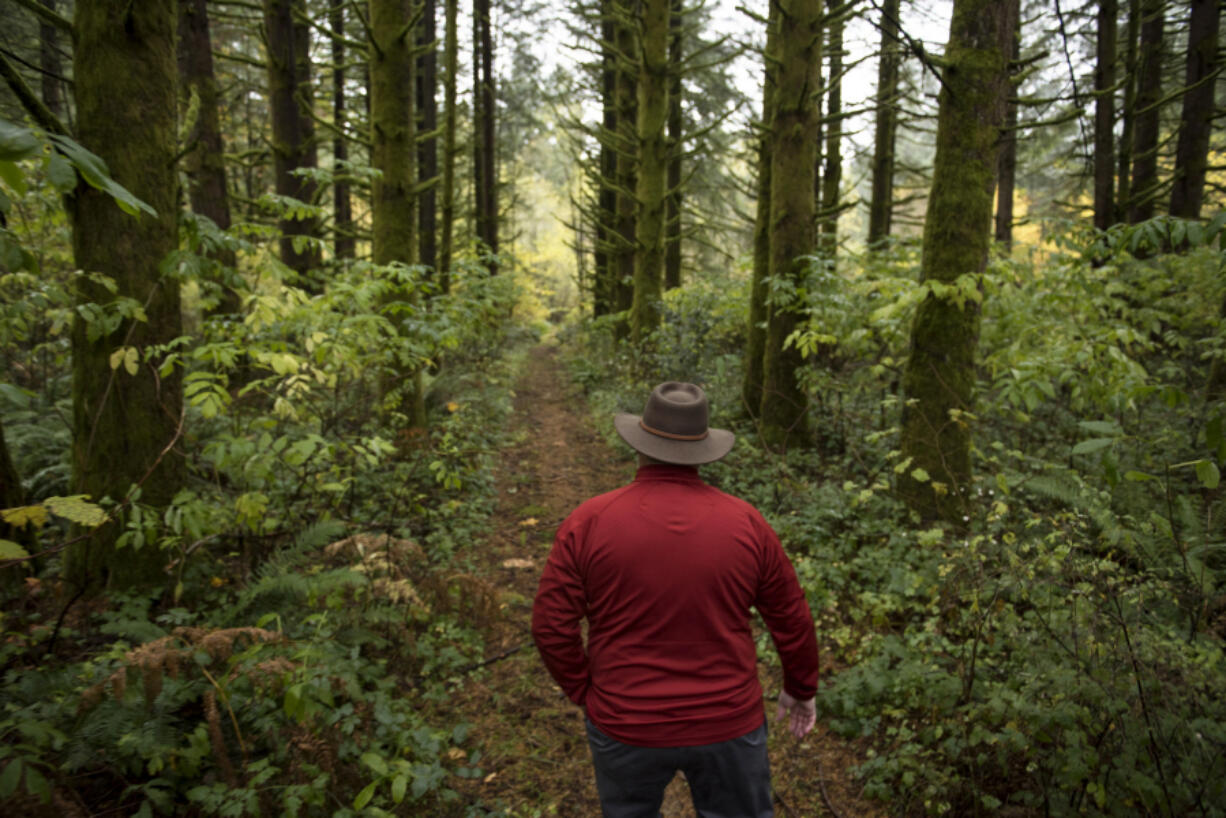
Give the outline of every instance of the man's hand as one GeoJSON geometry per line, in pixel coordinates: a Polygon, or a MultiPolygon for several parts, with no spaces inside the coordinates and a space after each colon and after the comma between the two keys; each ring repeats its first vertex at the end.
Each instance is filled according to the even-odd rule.
{"type": "Polygon", "coordinates": [[[778,701],[778,709],[775,721],[783,719],[786,715],[788,719],[787,727],[790,733],[799,740],[810,732],[815,725],[816,717],[815,698],[800,702],[785,691],[781,691],[778,701]]]}

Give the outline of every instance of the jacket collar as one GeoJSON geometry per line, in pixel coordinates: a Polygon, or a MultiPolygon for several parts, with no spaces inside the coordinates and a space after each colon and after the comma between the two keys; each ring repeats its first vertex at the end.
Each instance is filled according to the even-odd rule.
{"type": "Polygon", "coordinates": [[[695,483],[702,483],[697,466],[666,464],[651,464],[638,467],[635,477],[635,482],[664,481],[695,483]]]}

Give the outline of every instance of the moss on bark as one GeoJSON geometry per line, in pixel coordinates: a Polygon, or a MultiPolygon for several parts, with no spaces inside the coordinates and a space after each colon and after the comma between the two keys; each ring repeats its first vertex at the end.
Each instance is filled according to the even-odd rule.
{"type": "Polygon", "coordinates": [[[668,116],[668,68],[669,0],[645,0],[642,11],[641,45],[637,89],[637,127],[639,151],[639,163],[636,192],[638,203],[637,227],[639,247],[635,261],[633,298],[631,316],[631,341],[637,346],[659,323],[659,302],[661,298],[665,246],[668,152],[666,127],[668,116]]]}
{"type": "MultiPolygon", "coordinates": [[[[77,4],[74,28],[74,70],[79,142],[105,160],[113,178],[158,212],[134,217],[120,210],[108,195],[81,184],[71,199],[75,263],[86,273],[102,273],[115,281],[117,294],[142,304],[148,321],[123,320],[114,331],[91,338],[90,325],[78,313],[72,328],[73,374],[73,490],[95,497],[125,498],[132,484],[141,484],[141,503],[167,506],[183,484],[184,468],[181,452],[174,447],[182,417],[182,384],[178,370],[162,375],[155,362],[142,361],[134,375],[110,365],[112,352],[127,345],[143,353],[182,334],[178,281],[160,274],[159,264],[177,245],[175,4],[171,0],[102,0],[77,4]]],[[[148,547],[143,551],[115,550],[116,528],[108,525],[68,550],[66,574],[75,584],[125,586],[155,584],[164,580],[162,556],[148,547]]],[[[106,305],[117,297],[104,287],[83,279],[79,301],[106,305]]]]}
{"type": "MultiPolygon", "coordinates": [[[[814,252],[816,239],[813,180],[818,147],[814,138],[820,116],[816,102],[821,43],[822,7],[820,0],[785,0],[778,4],[777,48],[771,58],[779,66],[771,128],[770,273],[780,291],[802,288],[807,264],[804,257],[814,252]]],[[[759,411],[763,438],[771,447],[782,448],[806,439],[806,397],[796,379],[804,363],[796,344],[785,349],[785,341],[796,328],[799,315],[794,299],[769,299],[763,370],[763,392],[759,411]]]]}
{"type": "MultiPolygon", "coordinates": [[[[1008,92],[1008,62],[1013,34],[1009,0],[955,0],[940,103],[934,172],[925,224],[921,277],[924,282],[948,284],[967,274],[982,274],[987,262],[998,147],[1008,92]]],[[[970,477],[971,428],[968,413],[973,409],[974,361],[980,318],[978,301],[930,295],[920,304],[912,329],[911,349],[902,380],[906,399],[901,444],[903,457],[912,460],[897,484],[899,493],[922,518],[962,525],[970,477]]]]}

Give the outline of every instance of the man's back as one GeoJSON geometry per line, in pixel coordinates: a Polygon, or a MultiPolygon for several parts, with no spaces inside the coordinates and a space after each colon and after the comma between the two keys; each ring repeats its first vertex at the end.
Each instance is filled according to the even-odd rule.
{"type": "Polygon", "coordinates": [[[584,502],[561,526],[541,582],[533,625],[534,636],[556,678],[599,728],[616,739],[641,746],[660,747],[708,744],[742,735],[761,725],[764,717],[750,622],[750,606],[758,606],[780,647],[792,694],[811,697],[817,674],[815,641],[808,608],[779,542],[759,513],[750,505],[704,484],[693,466],[649,465],[640,468],[633,484],[584,502]],[[587,657],[577,639],[577,620],[585,615],[589,621],[587,657]]]}

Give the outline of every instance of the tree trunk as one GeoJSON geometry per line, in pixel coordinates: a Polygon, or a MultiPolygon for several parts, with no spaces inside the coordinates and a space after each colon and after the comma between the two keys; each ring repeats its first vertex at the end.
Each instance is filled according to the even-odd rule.
{"type": "Polygon", "coordinates": [[[613,260],[616,256],[615,214],[617,209],[618,151],[616,140],[618,129],[617,88],[618,60],[614,47],[617,26],[614,21],[615,8],[612,0],[601,0],[598,35],[602,51],[601,77],[602,127],[599,152],[599,173],[597,197],[597,213],[594,228],[593,317],[599,317],[614,312],[617,287],[613,260]]]}
{"type": "MultiPolygon", "coordinates": [[[[965,274],[981,275],[987,263],[997,155],[1009,88],[1008,62],[1013,36],[1010,0],[955,0],[940,98],[935,162],[924,231],[921,281],[954,286],[965,274]]],[[[971,433],[967,413],[973,410],[974,361],[980,318],[978,300],[933,293],[920,303],[912,329],[911,347],[903,378],[905,401],[901,438],[902,459],[909,464],[898,480],[898,492],[923,520],[941,520],[963,528],[969,499],[971,433]]]]}
{"type": "Polygon", "coordinates": [[[682,0],[671,0],[669,23],[670,32],[669,45],[668,152],[666,238],[664,284],[665,290],[681,286],[682,250],[681,242],[682,178],[682,144],[683,130],[681,65],[684,55],[684,37],[682,23],[682,0]]]}
{"type": "Polygon", "coordinates": [[[1128,0],[1128,21],[1126,33],[1123,86],[1123,106],[1121,114],[1122,125],[1117,164],[1118,169],[1115,202],[1115,223],[1127,222],[1129,202],[1131,198],[1131,183],[1130,172],[1133,154],[1136,112],[1138,41],[1140,28],[1141,0],[1128,0]]]}
{"type": "Polygon", "coordinates": [[[336,129],[333,142],[334,170],[335,177],[333,182],[334,254],[336,259],[354,259],[356,250],[356,242],[348,173],[342,168],[348,157],[348,142],[344,135],[346,124],[346,98],[344,62],[345,56],[345,46],[343,39],[345,32],[345,4],[337,2],[329,11],[331,29],[334,35],[331,42],[333,67],[333,123],[336,129]]]}
{"type": "Polygon", "coordinates": [[[636,347],[659,325],[665,238],[668,156],[667,142],[669,0],[644,0],[642,5],[640,58],[637,87],[638,98],[637,121],[639,156],[636,196],[639,207],[637,223],[639,247],[636,257],[631,322],[631,341],[636,347]]]}
{"type": "MultiPolygon", "coordinates": [[[[498,251],[498,202],[495,151],[495,102],[493,71],[492,21],[490,11],[490,0],[474,0],[473,12],[474,22],[474,161],[477,237],[485,252],[494,257],[498,251]]],[[[490,274],[497,274],[497,262],[492,260],[488,263],[490,274]]]]}
{"type": "Polygon", "coordinates": [[[802,289],[807,263],[804,257],[816,248],[813,178],[817,146],[813,137],[820,116],[815,99],[820,61],[822,14],[822,0],[780,0],[776,55],[778,70],[771,135],[770,274],[780,285],[781,299],[768,299],[767,333],[763,365],[764,379],[760,415],[762,434],[767,445],[783,450],[789,441],[806,440],[806,397],[797,380],[804,363],[796,344],[784,349],[785,341],[797,327],[800,308],[786,286],[802,289]]]}
{"type": "MultiPolygon", "coordinates": [[[[1014,204],[1017,158],[1017,125],[1018,117],[1017,86],[1011,81],[1008,88],[1008,100],[1006,104],[1005,125],[998,156],[998,176],[995,239],[1009,251],[1012,247],[1012,233],[1014,218],[1014,204]]],[[[1011,26],[1014,31],[1012,47],[1012,59],[1016,65],[1020,58],[1020,0],[1011,0],[1011,26]]]]}
{"type": "Polygon", "coordinates": [[[437,263],[437,192],[433,185],[425,185],[438,177],[438,139],[434,133],[439,125],[436,98],[437,76],[437,51],[432,45],[436,38],[436,0],[425,0],[418,38],[418,47],[426,49],[417,60],[417,109],[419,114],[420,130],[424,138],[419,142],[418,169],[422,187],[419,203],[419,262],[433,271],[437,263]]]}
{"type": "MultiPolygon", "coordinates": [[[[415,191],[417,147],[416,143],[414,29],[410,24],[412,17],[412,0],[370,0],[370,71],[372,166],[382,173],[371,185],[372,261],[378,265],[401,264],[412,265],[418,262],[418,217],[415,191]]],[[[411,381],[409,415],[412,426],[424,427],[426,422],[421,370],[405,374],[411,381]]]]}
{"type": "Polygon", "coordinates": [[[771,154],[772,146],[771,129],[774,116],[774,99],[779,67],[771,60],[777,49],[778,16],[776,3],[769,4],[766,42],[764,54],[763,106],[758,152],[757,196],[753,242],[753,265],[749,299],[749,322],[743,367],[742,394],[742,406],[747,415],[757,419],[761,407],[764,376],[763,369],[766,340],[767,303],[766,280],[770,273],[771,197],[771,154]]]}
{"type": "MultiPolygon", "coordinates": [[[[25,494],[19,475],[10,455],[4,435],[3,426],[0,424],[0,509],[8,509],[25,505],[25,494]]],[[[12,541],[24,546],[29,545],[35,540],[35,532],[32,525],[28,524],[20,527],[11,525],[0,519],[0,539],[12,541]]],[[[10,582],[18,582],[13,571],[0,573],[0,586],[7,590],[10,582]]]]}
{"type": "Polygon", "coordinates": [[[1214,93],[1216,84],[1212,78],[1219,66],[1218,36],[1220,21],[1220,6],[1217,0],[1192,0],[1189,21],[1189,37],[1185,81],[1186,92],[1183,98],[1181,118],[1176,154],[1174,183],[1170,203],[1170,215],[1197,220],[1201,211],[1208,160],[1209,145],[1215,108],[1214,93]]]}
{"type": "Polygon", "coordinates": [[[1115,222],[1114,181],[1115,169],[1114,128],[1115,116],[1114,95],[1118,7],[1117,0],[1100,0],[1098,9],[1095,78],[1094,165],[1094,225],[1100,230],[1105,230],[1115,222]]]}
{"type": "MultiPolygon", "coordinates": [[[[82,183],[71,198],[74,258],[77,268],[109,276],[118,288],[116,294],[88,279],[81,280],[81,304],[110,304],[118,297],[132,298],[143,307],[147,321],[123,320],[112,332],[95,335],[101,328],[77,313],[72,328],[73,388],[73,490],[93,497],[127,498],[133,483],[141,486],[140,503],[166,507],[184,484],[184,464],[178,443],[183,413],[182,381],[177,367],[162,375],[157,359],[145,360],[143,355],[181,335],[180,297],[177,279],[160,274],[160,261],[177,247],[176,109],[175,5],[169,0],[97,0],[76,5],[74,71],[79,143],[105,160],[113,179],[156,210],[157,216],[142,213],[138,218],[121,211],[108,195],[82,183]],[[139,351],[135,375],[111,365],[112,354],[124,347],[139,351]]],[[[162,558],[150,543],[144,553],[114,548],[120,527],[111,525],[95,530],[88,539],[72,545],[67,556],[66,575],[77,587],[153,585],[165,580],[162,558]]]]}
{"type": "Polygon", "coordinates": [[[841,145],[843,121],[841,106],[843,59],[843,38],[845,15],[841,14],[830,20],[828,29],[829,55],[829,75],[827,95],[827,112],[825,128],[825,162],[822,192],[819,211],[822,255],[832,271],[836,262],[838,243],[838,224],[840,191],[842,176],[842,162],[841,145]]]}
{"type": "MultiPolygon", "coordinates": [[[[40,66],[42,70],[41,85],[41,94],[43,103],[56,118],[63,120],[63,100],[59,78],[62,74],[61,58],[58,49],[58,41],[59,33],[56,27],[40,17],[39,26],[40,66]]],[[[42,4],[52,11],[56,11],[56,0],[42,0],[42,4]]]]}
{"type": "Polygon", "coordinates": [[[453,257],[453,245],[455,213],[455,187],[457,95],[458,47],[457,14],[458,0],[445,0],[445,64],[443,152],[441,220],[442,218],[439,255],[439,289],[442,293],[450,292],[450,280],[453,257]]]}
{"type": "Polygon", "coordinates": [[[889,236],[891,231],[895,143],[898,115],[898,78],[901,61],[901,50],[899,40],[899,22],[900,0],[884,0],[881,21],[881,43],[878,70],[877,101],[868,236],[869,247],[873,246],[889,236]]]}
{"type": "Polygon", "coordinates": [[[1161,71],[1164,33],[1164,0],[1143,0],[1138,69],[1138,88],[1136,104],[1132,175],[1129,208],[1129,223],[1134,224],[1154,217],[1158,187],[1157,159],[1160,130],[1161,71]]]}
{"type": "MultiPolygon", "coordinates": [[[[194,89],[197,99],[197,110],[194,129],[187,136],[189,149],[183,158],[185,172],[188,178],[189,198],[192,212],[210,218],[221,230],[229,230],[231,223],[223,145],[218,109],[220,95],[213,67],[211,40],[205,0],[180,0],[178,10],[178,66],[181,95],[185,103],[194,89]]],[[[238,315],[241,311],[241,300],[237,292],[222,279],[220,300],[212,315],[238,315]]],[[[216,260],[226,267],[233,268],[237,262],[233,251],[221,251],[216,260]]]]}
{"type": "MultiPolygon", "coordinates": [[[[264,0],[264,8],[275,186],[277,194],[314,204],[317,186],[314,181],[291,174],[295,169],[317,167],[313,120],[308,112],[312,103],[309,50],[309,26],[305,21],[305,0],[264,0]]],[[[279,225],[281,231],[280,254],[282,262],[301,276],[320,265],[319,249],[314,243],[302,244],[303,238],[316,239],[319,234],[318,220],[314,218],[299,219],[281,218],[279,225]]]]}
{"type": "MultiPolygon", "coordinates": [[[[637,185],[638,142],[637,137],[637,89],[635,72],[631,70],[630,58],[635,53],[634,12],[628,0],[614,0],[615,38],[617,56],[617,75],[615,81],[617,132],[616,144],[618,189],[615,208],[614,251],[611,261],[611,272],[614,278],[614,299],[615,311],[629,314],[632,306],[637,234],[637,208],[634,195],[637,185]]],[[[631,323],[627,320],[617,326],[618,337],[628,337],[631,323]]]]}

